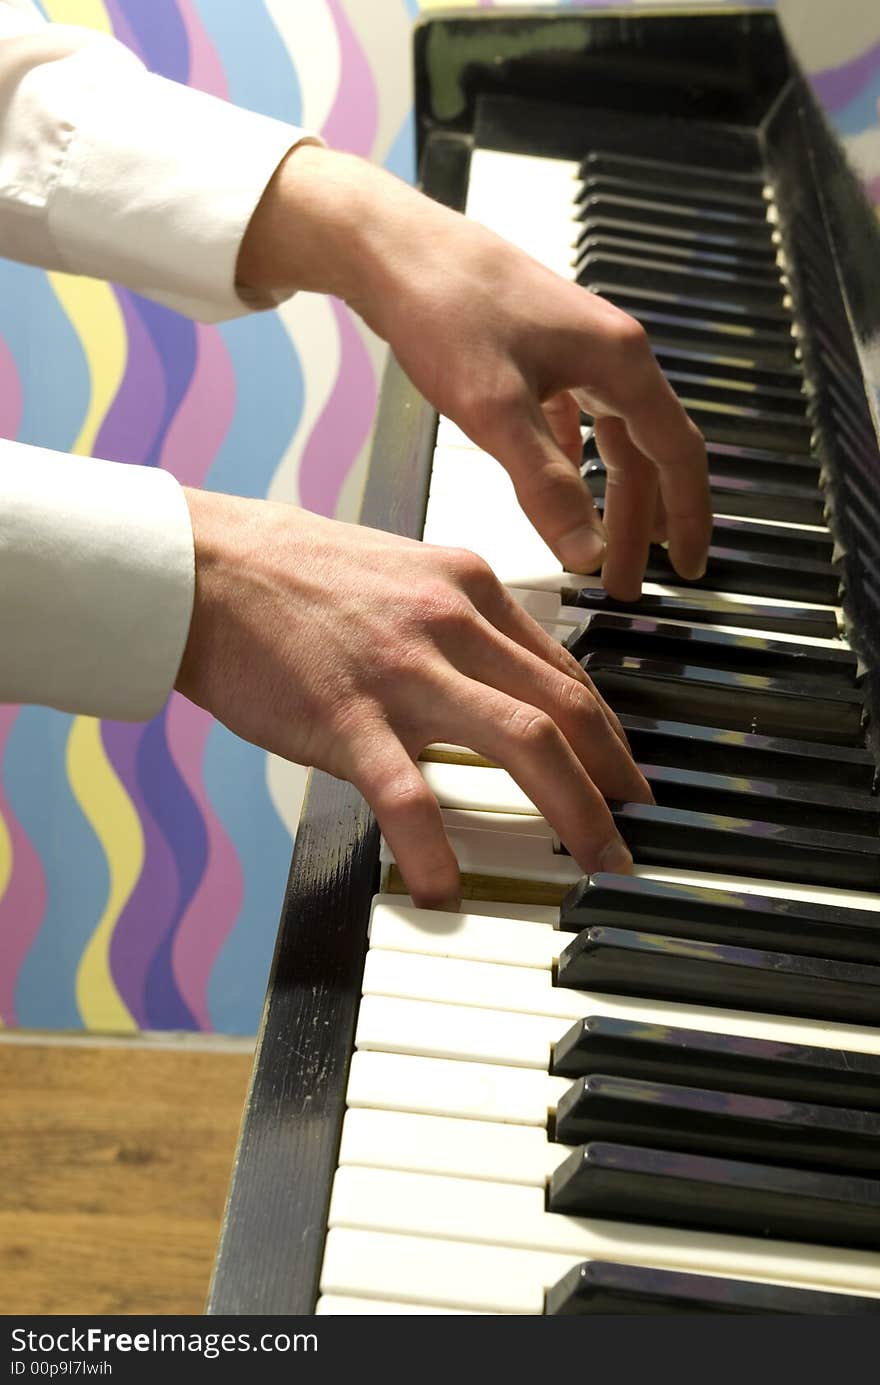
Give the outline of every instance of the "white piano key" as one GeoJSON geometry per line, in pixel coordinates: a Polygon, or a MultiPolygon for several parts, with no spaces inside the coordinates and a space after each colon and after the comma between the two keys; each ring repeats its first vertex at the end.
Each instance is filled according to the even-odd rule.
{"type": "Polygon", "coordinates": [[[478,148],[472,151],[465,211],[467,216],[494,231],[563,277],[572,277],[572,229],[574,201],[577,191],[577,165],[570,161],[506,153],[478,148]]]}
{"type": "MultiPolygon", "coordinates": [[[[358,1049],[352,1056],[346,1100],[349,1108],[367,1108],[545,1128],[549,1111],[571,1084],[567,1079],[550,1076],[546,1070],[549,1059],[549,1042],[544,1050],[543,1069],[535,1063],[532,1068],[510,1067],[500,1063],[479,1063],[358,1049]]],[[[407,1002],[386,1002],[400,1010],[407,1002]]]]}
{"type": "MultiPolygon", "coordinates": [[[[510,966],[551,968],[560,947],[559,935],[552,926],[558,916],[558,910],[545,909],[546,918],[540,921],[518,919],[505,913],[503,905],[495,905],[495,915],[486,910],[479,914],[472,913],[470,901],[464,911],[456,913],[418,908],[402,903],[400,897],[379,895],[373,901],[370,928],[370,950],[387,950],[453,957],[474,961],[504,961],[510,966]]],[[[565,940],[570,939],[570,934],[563,934],[565,940]]]]}
{"type": "Polygon", "coordinates": [[[319,1297],[315,1310],[316,1315],[399,1315],[472,1315],[470,1310],[432,1306],[421,1303],[409,1303],[360,1297],[327,1294],[319,1297]]]}
{"type": "Polygon", "coordinates": [[[345,1167],[336,1171],[327,1224],[331,1227],[461,1241],[462,1261],[467,1260],[469,1244],[493,1245],[700,1273],[707,1272],[736,1277],[875,1294],[880,1290],[880,1254],[789,1242],[561,1215],[544,1210],[544,1189],[367,1168],[345,1167]]]}
{"type": "Polygon", "coordinates": [[[540,816],[538,809],[516,783],[508,772],[500,768],[432,762],[421,762],[419,767],[426,782],[436,796],[441,807],[518,815],[540,816]]]}
{"type": "MultiPolygon", "coordinates": [[[[372,968],[364,984],[375,984],[383,989],[365,993],[360,1006],[355,1041],[357,1049],[452,1060],[499,1064],[508,1067],[538,1068],[546,1072],[549,1066],[550,1045],[558,1040],[578,1015],[568,1018],[533,1012],[512,1011],[500,1006],[463,1005],[450,1013],[448,1000],[431,1001],[429,996],[388,995],[393,982],[381,966],[372,968]]],[[[376,958],[401,957],[407,955],[375,952],[376,958]]]]}
{"type": "Polygon", "coordinates": [[[465,1255],[459,1242],[338,1229],[328,1232],[320,1285],[324,1294],[390,1297],[409,1302],[428,1302],[457,1311],[509,1314],[542,1314],[544,1293],[580,1261],[574,1256],[469,1245],[465,1255]]]}
{"type": "Polygon", "coordinates": [[[547,1178],[570,1155],[570,1148],[550,1142],[546,1130],[535,1126],[505,1124],[373,1109],[349,1109],[345,1115],[338,1165],[363,1166],[480,1179],[492,1182],[544,1187],[547,1178]]]}
{"type": "MultiPolygon", "coordinates": [[[[552,972],[518,966],[370,949],[365,966],[362,1012],[370,999],[369,1020],[358,1026],[358,1046],[448,1056],[467,1056],[475,1060],[531,1065],[542,1062],[541,1039],[555,1041],[552,1020],[564,1026],[591,1015],[605,1015],[658,1024],[781,1041],[880,1054],[880,1028],[773,1014],[570,989],[553,985],[552,972]],[[456,1007],[454,1017],[440,1015],[443,1005],[456,1007]],[[469,1009],[481,1012],[479,1022],[468,1018],[469,1009]],[[503,1016],[497,1025],[489,1019],[491,1011],[503,1016]],[[414,1007],[425,1003],[424,1016],[414,1007]]],[[[560,948],[573,936],[560,934],[560,948]]]]}

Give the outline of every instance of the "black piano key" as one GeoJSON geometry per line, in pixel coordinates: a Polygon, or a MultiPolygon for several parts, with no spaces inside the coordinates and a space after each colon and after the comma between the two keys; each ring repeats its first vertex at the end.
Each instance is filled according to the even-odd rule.
{"type": "Polygon", "coordinates": [[[750,203],[766,203],[764,174],[757,168],[735,171],[704,166],[691,162],[683,162],[598,149],[588,152],[579,166],[578,175],[582,180],[597,174],[624,177],[640,178],[657,183],[664,193],[671,186],[682,194],[704,193],[724,201],[742,199],[750,203]]]}
{"type": "Polygon", "coordinates": [[[561,1214],[670,1225],[801,1242],[874,1250],[880,1242],[880,1181],[859,1176],[824,1173],[595,1141],[574,1151],[551,1177],[547,1209],[561,1214]]]}
{"type": "Polygon", "coordinates": [[[767,224],[768,203],[760,189],[756,194],[730,191],[707,185],[686,187],[675,181],[663,181],[661,174],[647,169],[639,170],[610,169],[594,166],[581,172],[576,202],[583,202],[588,195],[601,193],[652,200],[665,205],[670,203],[685,206],[696,211],[705,210],[726,214],[731,214],[762,227],[767,224]]]}
{"type": "Polygon", "coordinates": [[[738,216],[733,211],[705,209],[701,211],[683,204],[660,203],[655,200],[608,191],[588,191],[577,201],[576,220],[593,225],[604,219],[611,218],[620,223],[646,226],[658,239],[667,235],[692,237],[703,243],[733,250],[754,250],[769,255],[775,250],[774,232],[768,221],[738,216]]]}
{"type": "Polygon", "coordinates": [[[561,902],[558,928],[575,933],[592,926],[622,927],[715,943],[763,948],[774,951],[880,965],[880,911],[756,894],[747,894],[708,885],[673,884],[630,876],[596,873],[575,885],[561,902]]]}
{"type": "MultiPolygon", "coordinates": [[[[713,517],[712,544],[717,547],[742,551],[755,551],[784,563],[789,557],[810,559],[825,564],[837,564],[833,536],[827,528],[808,529],[770,523],[752,518],[717,515],[713,517]]],[[[605,496],[593,498],[597,511],[604,516],[605,496]]],[[[663,550],[657,549],[658,558],[663,550]]]]}
{"type": "Polygon", "coordinates": [[[826,680],[814,680],[797,685],[788,680],[641,657],[604,650],[584,656],[580,664],[618,713],[674,719],[769,736],[781,736],[855,746],[861,743],[863,708],[858,691],[826,680]]]}
{"type": "Polygon", "coordinates": [[[646,762],[688,767],[696,763],[706,770],[723,774],[745,773],[760,776],[850,789],[865,793],[871,792],[877,774],[872,754],[868,750],[756,734],[707,726],[622,714],[620,718],[636,758],[646,762]]]}
{"type": "Polygon", "coordinates": [[[656,349],[686,349],[691,353],[703,352],[713,357],[719,353],[739,362],[769,368],[787,368],[797,363],[797,347],[793,337],[748,325],[743,320],[723,319],[721,315],[690,310],[682,305],[672,307],[636,294],[609,289],[604,295],[616,306],[637,318],[647,330],[652,346],[656,349]]]}
{"type": "Polygon", "coordinates": [[[578,589],[564,588],[561,593],[561,604],[587,610],[604,611],[700,624],[731,626],[764,631],[798,634],[827,639],[837,639],[840,633],[834,612],[826,608],[749,603],[746,599],[718,607],[703,603],[699,594],[683,594],[675,596],[645,594],[632,603],[614,600],[602,587],[578,589]]]}
{"type": "Polygon", "coordinates": [[[721,374],[714,375],[696,366],[688,370],[669,362],[663,369],[664,374],[679,396],[719,404],[745,407],[757,410],[766,410],[788,416],[795,420],[805,420],[809,403],[802,391],[783,388],[763,387],[737,379],[727,379],[721,374]]]}
{"type": "Polygon", "coordinates": [[[599,1072],[577,1079],[558,1101],[554,1124],[554,1138],[562,1144],[577,1145],[599,1140],[726,1158],[876,1177],[880,1172],[880,1115],[869,1111],[727,1092],[716,1083],[706,1088],[614,1076],[599,1072]]]}
{"type": "Polygon", "coordinates": [[[713,402],[688,389],[678,389],[676,392],[684,408],[709,442],[752,445],[785,452],[790,451],[809,453],[813,445],[813,427],[809,421],[792,418],[784,414],[759,407],[713,402]]]}
{"type": "Polygon", "coordinates": [[[744,275],[754,280],[778,286],[781,281],[781,270],[772,252],[761,255],[751,255],[707,245],[692,240],[676,241],[671,237],[658,236],[640,227],[621,228],[606,225],[602,226],[584,222],[573,248],[576,262],[592,250],[647,255],[654,261],[684,268],[696,266],[744,275]]]}
{"type": "Polygon", "coordinates": [[[791,316],[783,286],[716,268],[669,265],[655,259],[649,253],[623,254],[600,250],[591,250],[584,253],[575,268],[578,281],[588,284],[596,280],[626,291],[634,290],[642,294],[657,293],[666,301],[702,304],[751,319],[789,324],[791,316]]]}
{"type": "Polygon", "coordinates": [[[755,366],[748,366],[719,357],[715,360],[702,356],[692,357],[677,351],[659,350],[655,353],[659,364],[664,372],[675,370],[703,377],[722,380],[731,385],[741,384],[760,393],[766,391],[773,395],[803,401],[805,408],[808,403],[804,375],[800,366],[793,365],[783,370],[765,370],[755,366]]]}
{"type": "Polygon", "coordinates": [[[555,1045],[550,1070],[556,1076],[577,1077],[599,1072],[652,1081],[671,1081],[690,1086],[723,1086],[726,1091],[829,1105],[849,1106],[880,1113],[880,1055],[797,1044],[781,1040],[695,1030],[608,1016],[591,1016],[577,1021],[555,1045]]]}
{"type": "Polygon", "coordinates": [[[775,242],[759,240],[753,242],[696,231],[690,228],[668,225],[658,230],[642,217],[621,215],[621,209],[602,204],[602,198],[595,198],[587,214],[582,212],[578,219],[581,223],[574,249],[578,250],[592,240],[623,240],[630,246],[649,252],[678,251],[680,255],[710,262],[714,256],[735,268],[740,266],[752,273],[759,272],[774,278],[779,276],[779,250],[775,242]]]}
{"type": "Polygon", "coordinates": [[[801,678],[826,678],[855,687],[858,675],[858,657],[843,645],[833,649],[745,633],[731,633],[698,624],[689,627],[642,616],[607,613],[590,614],[565,641],[565,647],[579,660],[600,649],[620,650],[629,654],[683,661],[709,667],[739,669],[745,672],[801,678]]]}
{"type": "Polygon", "coordinates": [[[875,1026],[880,1020],[880,967],[671,937],[628,929],[592,927],[577,935],[558,957],[558,984],[568,988],[694,1004],[875,1026]]]}
{"type": "Polygon", "coordinates": [[[870,795],[858,795],[817,785],[806,785],[740,776],[712,774],[705,771],[638,763],[651,788],[657,806],[687,809],[703,814],[720,814],[728,817],[822,829],[833,823],[835,832],[874,836],[880,835],[880,800],[870,795]]]}
{"type": "MultiPolygon", "coordinates": [[[[706,450],[710,474],[728,475],[760,483],[778,482],[812,487],[818,490],[821,484],[821,461],[815,454],[790,453],[751,445],[729,443],[715,440],[706,442],[706,450]]],[[[603,465],[589,415],[582,413],[581,418],[585,431],[583,446],[583,459],[585,463],[603,465]]],[[[592,469],[588,464],[587,471],[592,469]]]]}
{"type": "Polygon", "coordinates": [[[623,276],[606,272],[599,273],[594,265],[588,265],[576,278],[576,282],[593,293],[599,295],[620,306],[622,300],[633,298],[641,305],[635,314],[651,336],[651,314],[692,325],[714,338],[716,334],[746,338],[750,341],[760,342],[765,339],[780,345],[793,344],[790,314],[784,309],[775,309],[771,304],[759,309],[750,304],[740,305],[709,290],[701,294],[696,287],[686,296],[652,284],[638,284],[633,274],[633,282],[623,282],[623,276]]]}
{"type": "Polygon", "coordinates": [[[722,589],[783,600],[815,601],[834,605],[840,602],[840,572],[832,563],[793,555],[781,559],[775,554],[752,549],[728,547],[713,541],[709,549],[707,571],[703,577],[692,581],[685,581],[676,574],[666,549],[658,545],[652,545],[644,579],[662,584],[670,582],[671,578],[689,588],[717,590],[722,589]]]}
{"type": "MultiPolygon", "coordinates": [[[[709,477],[713,513],[796,523],[822,524],[824,519],[824,501],[814,484],[799,481],[785,482],[774,479],[758,480],[725,472],[710,470],[709,477]]],[[[592,460],[586,463],[583,474],[595,499],[604,498],[607,479],[604,464],[592,460]]]]}
{"type": "Polygon", "coordinates": [[[545,1294],[545,1316],[670,1314],[674,1313],[840,1315],[880,1314],[880,1298],[797,1288],[780,1285],[607,1262],[587,1261],[575,1267],[545,1294]]]}

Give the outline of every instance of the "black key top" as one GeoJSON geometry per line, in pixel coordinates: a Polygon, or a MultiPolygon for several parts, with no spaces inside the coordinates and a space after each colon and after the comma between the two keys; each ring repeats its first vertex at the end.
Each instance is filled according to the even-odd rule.
{"type": "MultiPolygon", "coordinates": [[[[710,473],[717,473],[761,483],[779,482],[813,487],[817,492],[821,484],[821,463],[817,456],[798,453],[786,453],[755,446],[739,445],[717,441],[709,441],[706,448],[710,473]]],[[[588,415],[582,413],[581,418],[586,428],[583,446],[583,458],[589,472],[591,463],[602,464],[597,442],[588,415]]]]}
{"type": "Polygon", "coordinates": [[[628,209],[603,204],[603,199],[594,196],[590,209],[578,217],[582,225],[576,244],[579,248],[591,238],[621,238],[651,253],[661,248],[679,249],[683,254],[698,257],[717,255],[752,272],[760,271],[767,275],[779,276],[778,245],[760,239],[753,241],[698,231],[682,226],[666,226],[659,230],[642,217],[622,214],[628,209]]]}
{"type": "Polygon", "coordinates": [[[861,742],[863,709],[858,691],[826,680],[815,680],[797,685],[787,680],[620,654],[613,651],[601,651],[582,658],[581,665],[617,712],[653,717],[673,718],[766,736],[789,736],[832,744],[857,745],[861,742]]]}
{"type": "Polygon", "coordinates": [[[685,766],[696,763],[708,771],[726,774],[741,772],[757,776],[846,788],[866,793],[871,792],[876,772],[873,757],[867,750],[775,737],[623,714],[620,718],[636,759],[652,763],[685,766]]]}
{"type": "Polygon", "coordinates": [[[794,1044],[784,1041],[698,1031],[614,1017],[594,1016],[577,1021],[555,1045],[550,1070],[556,1076],[577,1077],[600,1072],[652,1081],[671,1080],[689,1086],[723,1086],[726,1091],[827,1105],[851,1106],[880,1113],[880,1055],[794,1044]]]}
{"type": "Polygon", "coordinates": [[[790,315],[787,309],[768,304],[760,309],[750,302],[740,305],[709,288],[703,293],[694,285],[686,295],[653,283],[640,283],[636,272],[628,276],[612,271],[609,267],[590,264],[575,278],[578,284],[618,305],[620,298],[636,297],[642,306],[636,315],[647,329],[650,337],[650,311],[698,326],[714,337],[717,332],[736,335],[759,341],[766,337],[779,344],[793,344],[790,315]]]}
{"type": "Polygon", "coordinates": [[[679,388],[676,392],[684,408],[709,442],[750,445],[787,452],[791,451],[809,453],[813,445],[813,428],[808,420],[793,419],[784,414],[759,407],[713,402],[690,390],[679,388]]]}
{"type": "Polygon", "coordinates": [[[826,609],[750,603],[745,600],[713,607],[706,598],[704,603],[699,594],[673,596],[644,594],[636,601],[631,603],[616,601],[601,587],[580,589],[564,588],[561,593],[561,604],[588,610],[605,611],[704,624],[734,626],[765,631],[799,634],[835,640],[840,634],[834,612],[826,609]]]}
{"type": "Polygon", "coordinates": [[[597,225],[594,221],[583,225],[575,243],[575,255],[578,260],[591,251],[644,254],[655,261],[683,268],[697,266],[740,274],[767,284],[779,286],[781,282],[781,270],[772,253],[756,255],[705,245],[693,240],[676,241],[671,237],[665,239],[635,225],[624,229],[608,225],[597,225]]]}
{"type": "Polygon", "coordinates": [[[797,346],[791,335],[751,327],[743,321],[689,309],[681,305],[670,307],[636,294],[610,290],[604,295],[618,307],[637,318],[647,330],[652,346],[656,349],[687,349],[690,354],[704,353],[711,357],[720,354],[744,364],[753,364],[768,368],[788,368],[797,362],[797,346]]]}
{"type": "Polygon", "coordinates": [[[767,410],[772,413],[789,416],[795,420],[805,420],[807,413],[807,400],[802,392],[764,387],[719,375],[710,374],[704,366],[701,370],[696,363],[692,369],[686,370],[671,363],[664,368],[664,374],[679,396],[711,403],[745,407],[755,410],[767,410]]]}
{"type": "MultiPolygon", "coordinates": [[[[731,473],[711,471],[709,477],[713,513],[796,523],[821,524],[824,518],[824,501],[813,483],[751,480],[731,473]]],[[[606,476],[604,464],[598,461],[591,461],[586,464],[583,474],[595,499],[605,496],[606,476]]]]}
{"type": "Polygon", "coordinates": [[[632,255],[592,250],[583,255],[575,268],[578,281],[589,285],[595,281],[626,291],[635,291],[645,296],[656,294],[664,301],[704,304],[745,318],[788,324],[792,320],[783,286],[716,269],[693,266],[682,267],[664,264],[652,258],[649,252],[632,255]]]}
{"type": "Polygon", "coordinates": [[[766,202],[764,173],[756,168],[749,170],[720,170],[691,163],[680,163],[670,159],[647,158],[636,154],[612,154],[606,150],[592,150],[583,160],[577,176],[584,180],[596,173],[653,181],[665,196],[672,186],[679,194],[702,193],[727,201],[742,198],[749,202],[766,202]]]}
{"type": "Polygon", "coordinates": [[[731,214],[762,227],[767,224],[768,203],[759,190],[757,195],[737,194],[706,186],[699,188],[684,188],[677,183],[663,182],[658,174],[645,170],[626,173],[622,170],[613,171],[594,167],[582,173],[577,202],[583,202],[587,196],[604,193],[652,200],[665,205],[670,203],[685,206],[697,212],[705,210],[722,214],[731,214]]]}
{"type": "Polygon", "coordinates": [[[570,988],[751,1011],[874,1026],[880,1019],[880,967],[682,939],[625,929],[592,927],[577,935],[558,957],[558,985],[570,988]]]}
{"type": "Polygon", "coordinates": [[[639,616],[610,613],[591,614],[565,641],[565,647],[578,661],[594,651],[605,649],[620,650],[629,654],[695,663],[704,666],[795,678],[826,678],[855,687],[858,674],[858,657],[843,645],[833,649],[745,633],[735,634],[696,624],[690,627],[639,616]]]}
{"type": "MultiPolygon", "coordinates": [[[[827,564],[836,564],[838,560],[834,556],[834,538],[826,528],[816,531],[803,528],[787,527],[758,520],[718,515],[713,518],[712,542],[715,546],[742,551],[755,551],[784,562],[790,557],[811,559],[827,564]]],[[[594,502],[599,513],[604,515],[605,499],[599,496],[594,502]]]]}
{"type": "Polygon", "coordinates": [[[655,183],[665,194],[671,186],[682,195],[704,194],[725,201],[743,199],[749,203],[766,204],[764,192],[765,181],[763,173],[756,168],[752,171],[723,171],[708,167],[656,158],[614,153],[603,150],[593,150],[584,158],[579,168],[579,177],[584,180],[594,175],[628,177],[655,183]]]}
{"type": "Polygon", "coordinates": [[[836,833],[880,836],[880,800],[870,795],[858,795],[817,785],[807,785],[739,776],[731,776],[640,762],[639,767],[650,785],[656,804],[663,807],[688,809],[701,814],[715,814],[769,823],[787,824],[822,830],[832,823],[836,833]]]}
{"type": "Polygon", "coordinates": [[[778,1285],[605,1262],[587,1261],[571,1270],[546,1294],[545,1315],[635,1315],[685,1313],[746,1314],[857,1315],[880,1313],[880,1298],[795,1288],[778,1285]]]}
{"type": "Polygon", "coordinates": [[[823,604],[839,604],[841,572],[830,562],[787,555],[784,562],[772,553],[729,547],[713,542],[709,549],[707,571],[703,577],[692,581],[685,581],[676,574],[665,548],[652,544],[644,579],[662,584],[670,582],[671,577],[688,588],[733,591],[748,595],[759,595],[779,600],[817,601],[823,604]]]}
{"type": "Polygon", "coordinates": [[[655,200],[608,191],[587,192],[577,204],[576,219],[594,225],[598,219],[611,217],[625,224],[632,223],[647,226],[659,240],[671,234],[689,236],[707,244],[732,249],[754,249],[769,254],[774,248],[774,234],[769,222],[740,217],[726,210],[699,209],[682,204],[659,203],[655,200]]]}
{"type": "Polygon", "coordinates": [[[739,1094],[720,1090],[633,1079],[597,1073],[580,1078],[560,1098],[555,1115],[554,1138],[562,1144],[588,1144],[596,1139],[731,1159],[757,1160],[763,1163],[876,1177],[880,1171],[880,1115],[867,1111],[739,1094]]]}
{"type": "Polygon", "coordinates": [[[737,892],[719,887],[667,883],[630,876],[599,873],[584,878],[570,890],[560,906],[559,929],[576,933],[593,926],[622,927],[703,941],[880,965],[880,911],[737,892]]]}
{"type": "Polygon", "coordinates": [[[803,373],[799,366],[791,366],[787,369],[772,371],[727,360],[720,356],[715,360],[705,357],[692,357],[682,352],[661,350],[656,353],[657,360],[664,372],[675,370],[722,380],[731,385],[740,384],[760,392],[767,391],[788,398],[802,400],[806,408],[808,400],[803,373]]]}
{"type": "Polygon", "coordinates": [[[880,1242],[880,1180],[772,1166],[601,1142],[595,1142],[575,1151],[552,1176],[548,1198],[549,1211],[571,1215],[663,1224],[785,1240],[875,1250],[880,1242]]]}

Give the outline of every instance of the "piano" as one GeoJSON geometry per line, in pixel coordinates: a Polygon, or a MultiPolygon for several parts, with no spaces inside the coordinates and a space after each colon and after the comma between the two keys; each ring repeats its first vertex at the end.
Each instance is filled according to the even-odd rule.
{"type": "MultiPolygon", "coordinates": [[[[868,397],[869,349],[880,319],[880,233],[778,27],[768,11],[652,13],[484,12],[430,18],[414,31],[420,181],[426,192],[486,223],[553,268],[612,300],[642,321],[664,370],[707,438],[716,526],[706,578],[683,583],[657,547],[639,603],[614,603],[595,579],[564,572],[518,511],[506,473],[426,405],[392,361],[384,383],[362,522],[481,553],[529,611],[568,645],[621,715],[657,806],[613,805],[635,858],[635,875],[584,877],[511,778],[462,747],[432,746],[421,768],[439,799],[464,874],[462,913],[433,914],[412,907],[365,804],[349,785],[313,773],[298,834],[208,1308],[211,1314],[880,1313],[880,840],[876,775],[880,646],[880,453],[868,397]]],[[[601,504],[605,475],[585,416],[583,478],[601,504]]]]}

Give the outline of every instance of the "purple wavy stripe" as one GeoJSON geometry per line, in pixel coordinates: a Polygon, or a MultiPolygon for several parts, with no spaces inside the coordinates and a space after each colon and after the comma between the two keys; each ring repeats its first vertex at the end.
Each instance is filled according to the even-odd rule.
{"type": "Polygon", "coordinates": [[[118,920],[110,942],[110,967],[114,982],[140,1028],[147,1028],[146,977],[157,946],[157,921],[167,920],[174,913],[179,897],[179,883],[175,860],[149,809],[139,783],[138,762],[144,728],[139,727],[135,736],[131,724],[103,721],[102,736],[106,752],[130,796],[143,832],[145,866],[118,920]]]}
{"type": "Polygon", "coordinates": [[[196,365],[188,390],[165,436],[160,455],[160,466],[174,474],[183,485],[197,486],[201,484],[223,441],[233,420],[236,398],[236,382],[229,354],[217,329],[199,324],[196,328],[196,365]]]}
{"type": "Polygon", "coordinates": [[[149,335],[161,366],[165,387],[163,413],[159,422],[154,443],[146,458],[151,465],[157,463],[164,437],[187,393],[196,365],[196,333],[195,324],[162,305],[134,294],[133,304],[149,335]]]}
{"type": "Polygon", "coordinates": [[[21,421],[23,400],[20,377],[14,358],[4,339],[0,336],[0,437],[12,440],[16,438],[21,421]]]}
{"type": "Polygon", "coordinates": [[[185,30],[174,0],[150,0],[146,6],[143,0],[116,0],[114,7],[115,14],[126,19],[128,31],[134,35],[138,50],[151,70],[178,82],[187,82],[189,69],[189,47],[185,30]]]}
{"type": "Polygon", "coordinates": [[[190,63],[188,85],[207,93],[223,98],[228,98],[228,85],[219,56],[207,33],[192,0],[177,0],[177,7],[189,41],[190,63]]]}
{"type": "Polygon", "coordinates": [[[115,37],[122,42],[140,57],[142,61],[146,61],[146,54],[141,47],[121,5],[118,0],[103,0],[109,17],[115,37]]]}
{"type": "Polygon", "coordinates": [[[812,74],[810,80],[825,108],[833,112],[845,107],[875,74],[880,66],[880,40],[873,46],[849,61],[838,66],[820,70],[812,74]]]}
{"type": "Polygon", "coordinates": [[[331,146],[365,156],[370,156],[376,135],[378,119],[378,106],[375,80],[368,61],[347,19],[341,0],[326,0],[336,26],[340,52],[340,70],[337,94],[321,133],[331,146]]]}
{"type": "MultiPolygon", "coordinates": [[[[5,891],[0,900],[0,1020],[7,1026],[16,1026],[15,992],[21,966],[40,928],[47,903],[47,887],[40,858],[14,813],[4,793],[0,776],[0,812],[10,837],[12,853],[12,871],[5,891]]],[[[0,706],[0,774],[5,745],[20,709],[15,705],[0,706]]]]}
{"type": "Polygon", "coordinates": [[[340,365],[333,391],[316,423],[303,452],[299,477],[300,497],[305,508],[330,516],[334,515],[343,484],[372,426],[376,400],[376,381],[372,364],[348,308],[336,299],[330,299],[340,338],[340,365]]]}
{"type": "Polygon", "coordinates": [[[166,406],[166,389],[161,360],[137,309],[133,295],[127,290],[116,289],[116,293],[125,323],[128,351],[126,370],[121,384],[96,438],[94,454],[117,462],[145,463],[158,438],[166,406]]]}
{"type": "Polygon", "coordinates": [[[207,838],[207,867],[195,892],[177,927],[172,946],[172,966],[179,990],[200,1028],[206,1030],[212,1028],[207,997],[208,983],[215,960],[237,920],[244,895],[243,873],[232,842],[215,813],[203,785],[202,770],[204,747],[214,721],[209,715],[185,699],[174,696],[168,709],[167,728],[169,748],[182,775],[190,786],[202,816],[207,838]]]}

